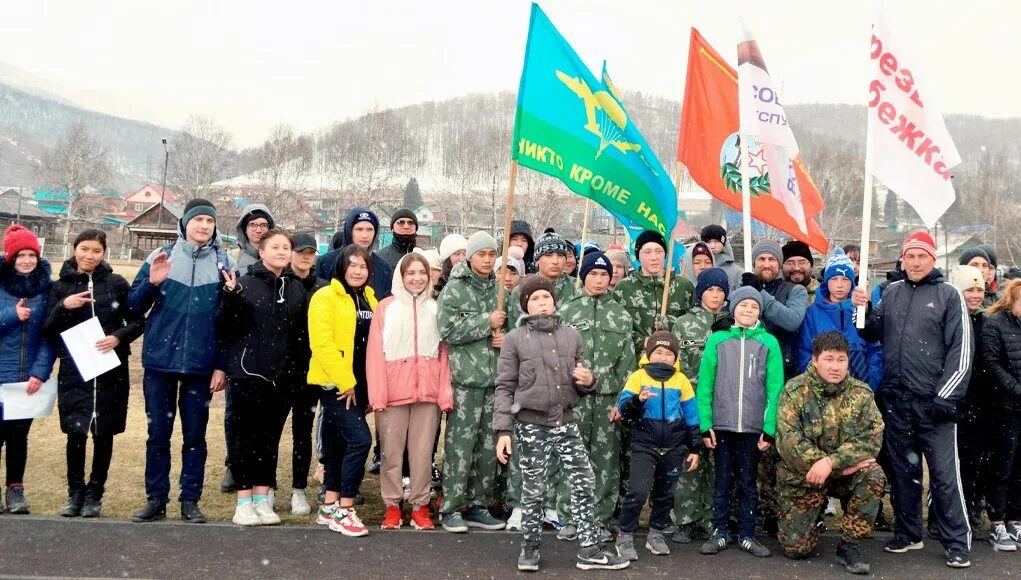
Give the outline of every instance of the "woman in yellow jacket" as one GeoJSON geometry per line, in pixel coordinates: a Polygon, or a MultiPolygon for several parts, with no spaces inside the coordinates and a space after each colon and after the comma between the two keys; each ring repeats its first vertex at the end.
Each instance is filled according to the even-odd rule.
{"type": "Polygon", "coordinates": [[[367,283],[371,276],[371,258],[367,251],[352,243],[341,254],[329,286],[320,289],[313,295],[309,307],[309,338],[312,355],[307,379],[309,384],[321,386],[320,402],[322,406],[325,479],[326,499],[317,514],[316,523],[348,536],[365,536],[368,532],[354,511],[354,501],[364,474],[366,461],[372,441],[365,415],[368,402],[366,375],[366,346],[373,313],[377,303],[372,289],[367,283]]]}

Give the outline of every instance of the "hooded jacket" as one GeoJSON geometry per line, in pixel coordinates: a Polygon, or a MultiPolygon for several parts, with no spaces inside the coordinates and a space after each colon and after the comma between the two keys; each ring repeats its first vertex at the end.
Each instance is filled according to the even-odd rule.
{"type": "Polygon", "coordinates": [[[590,394],[595,384],[588,386],[579,385],[573,380],[572,371],[580,363],[584,363],[580,335],[576,330],[561,323],[558,315],[525,316],[520,326],[505,336],[499,359],[499,372],[496,381],[495,407],[492,428],[498,433],[511,432],[515,421],[552,427],[558,427],[574,421],[573,411],[577,406],[580,396],[590,394]]]}
{"type": "MultiPolygon", "coordinates": [[[[358,311],[354,297],[338,279],[332,279],[329,285],[318,290],[312,297],[308,313],[309,338],[312,355],[307,376],[307,384],[330,388],[335,386],[341,394],[355,388],[357,381],[354,369],[355,340],[358,311]]],[[[370,308],[375,311],[377,304],[373,288],[367,285],[364,289],[364,296],[370,308]]]]}
{"type": "Polygon", "coordinates": [[[996,394],[994,402],[1002,408],[1015,413],[1021,412],[1021,321],[1011,312],[1005,309],[997,312],[986,319],[982,328],[982,339],[981,364],[991,377],[996,394]]]}
{"type": "Polygon", "coordinates": [[[368,385],[369,403],[373,411],[385,411],[388,407],[420,403],[432,403],[438,405],[441,411],[451,411],[453,407],[450,364],[446,346],[441,342],[437,320],[438,305],[432,298],[431,281],[420,295],[414,296],[405,288],[398,268],[392,280],[392,296],[380,302],[374,314],[368,339],[366,368],[368,385]],[[398,328],[403,321],[403,327],[411,326],[411,333],[401,333],[398,328]]]}
{"type": "Polygon", "coordinates": [[[298,277],[292,270],[288,269],[285,274],[289,279],[291,284],[295,285],[302,290],[303,294],[300,319],[301,323],[292,326],[291,346],[289,360],[289,381],[294,388],[303,388],[306,384],[306,380],[312,353],[309,345],[308,326],[307,322],[309,304],[315,292],[324,287],[330,285],[327,281],[317,276],[314,265],[308,276],[303,279],[298,277]]]}
{"type": "Polygon", "coordinates": [[[142,313],[148,312],[145,328],[142,356],[142,367],[160,372],[204,375],[218,369],[225,370],[217,329],[223,284],[222,271],[235,269],[234,261],[220,247],[216,231],[202,247],[195,245],[185,239],[185,224],[178,222],[178,240],[171,245],[156,249],[148,256],[134,279],[128,297],[129,308],[142,313]],[[165,251],[169,253],[171,267],[169,277],[159,286],[151,285],[149,278],[151,264],[157,256],[165,251]]]}
{"type": "Polygon", "coordinates": [[[587,365],[600,379],[594,393],[600,395],[616,395],[627,379],[635,361],[634,343],[631,337],[632,325],[630,317],[608,292],[595,296],[590,295],[583,289],[563,302],[558,301],[558,309],[562,323],[574,328],[581,334],[584,357],[587,365]]]}
{"type": "Polygon", "coordinates": [[[523,220],[511,220],[510,236],[517,234],[522,234],[526,236],[528,240],[527,248],[524,253],[523,260],[527,274],[535,273],[537,271],[534,262],[534,248],[535,244],[532,229],[529,223],[523,220]]]}
{"type": "Polygon", "coordinates": [[[495,384],[499,351],[490,345],[492,332],[489,319],[491,313],[496,310],[497,295],[496,280],[492,273],[484,279],[471,270],[468,259],[453,268],[450,279],[438,297],[438,321],[440,336],[448,348],[453,386],[461,388],[492,388],[495,384]]]}
{"type": "Polygon", "coordinates": [[[260,261],[258,247],[250,242],[247,233],[248,222],[252,220],[252,214],[257,211],[265,213],[268,218],[270,230],[275,227],[275,221],[268,207],[262,204],[250,204],[244,208],[236,223],[235,234],[238,247],[229,253],[237,264],[237,269],[240,275],[248,273],[250,267],[260,261]]]}
{"type": "Polygon", "coordinates": [[[46,259],[40,257],[36,268],[28,275],[19,274],[14,269],[14,264],[0,257],[0,338],[0,383],[26,382],[32,376],[44,381],[49,379],[55,358],[55,352],[50,343],[44,339],[43,325],[46,319],[48,294],[51,286],[51,267],[46,259]],[[31,309],[31,316],[24,322],[20,321],[16,312],[16,305],[22,298],[26,299],[26,306],[31,309]]]}
{"type": "Polygon", "coordinates": [[[87,434],[95,411],[97,433],[116,434],[125,431],[130,384],[127,365],[130,354],[130,343],[140,336],[144,329],[144,317],[128,308],[129,284],[124,278],[114,272],[107,262],[101,262],[91,274],[79,272],[76,260],[72,257],[63,263],[58,281],[54,282],[49,294],[45,332],[60,357],[58,384],[60,423],[63,433],[87,434]],[[83,381],[73,360],[60,337],[60,333],[93,317],[97,318],[106,335],[117,337],[120,342],[115,351],[121,362],[120,366],[101,375],[94,380],[83,381]],[[91,290],[93,302],[76,309],[68,309],[63,304],[66,297],[91,290]]]}
{"type": "Polygon", "coordinates": [[[849,370],[852,377],[869,384],[871,388],[877,389],[882,377],[882,348],[869,344],[859,335],[855,322],[855,308],[849,298],[837,303],[830,303],[828,284],[820,284],[817,291],[819,297],[807,309],[804,319],[795,339],[797,370],[799,374],[807,371],[813,355],[813,340],[821,333],[832,331],[840,332],[847,339],[850,346],[849,361],[849,370]]]}
{"type": "Polygon", "coordinates": [[[225,292],[220,333],[227,347],[226,372],[229,378],[255,378],[276,384],[285,377],[290,367],[291,340],[295,333],[294,326],[307,324],[304,314],[305,289],[286,275],[278,276],[259,261],[252,266],[250,272],[241,277],[234,291],[225,292]]]}
{"type": "MultiPolygon", "coordinates": [[[[370,211],[362,208],[355,208],[349,211],[344,221],[340,243],[334,249],[318,258],[316,264],[316,274],[328,282],[334,275],[338,258],[345,247],[353,242],[353,233],[354,220],[359,213],[370,211]]],[[[378,241],[379,233],[377,228],[370,246],[365,250],[369,251],[372,264],[372,275],[368,285],[372,287],[376,297],[380,300],[390,296],[392,275],[394,271],[388,262],[373,251],[378,241]]]]}
{"type": "Polygon", "coordinates": [[[698,411],[694,390],[688,379],[679,369],[678,360],[674,361],[673,372],[667,376],[658,376],[664,365],[651,365],[644,354],[638,368],[630,375],[619,395],[617,405],[619,413],[631,421],[631,444],[662,449],[687,447],[690,452],[697,452],[701,447],[698,411]],[[648,389],[654,396],[643,402],[638,398],[642,391],[648,389]]]}
{"type": "Polygon", "coordinates": [[[884,372],[880,387],[884,394],[899,397],[911,396],[926,399],[940,398],[953,403],[963,398],[969,381],[974,343],[966,305],[958,290],[944,281],[942,273],[934,268],[926,277],[916,283],[906,279],[891,283],[882,294],[882,301],[871,311],[864,329],[860,331],[866,340],[881,340],[884,352],[884,372]]]}
{"type": "MultiPolygon", "coordinates": [[[[697,276],[695,275],[693,261],[693,255],[692,251],[695,246],[700,244],[709,247],[705,242],[697,242],[684,252],[683,265],[684,277],[691,281],[693,285],[697,285],[697,276]]],[[[710,267],[716,267],[716,254],[712,254],[711,259],[713,263],[710,267]]],[[[728,283],[731,283],[731,273],[725,271],[728,276],[728,283]]]]}
{"type": "Polygon", "coordinates": [[[742,433],[764,433],[771,438],[775,435],[777,401],[784,384],[783,363],[779,345],[759,321],[754,328],[748,329],[735,325],[728,329],[714,332],[708,340],[700,367],[697,396],[701,432],[712,429],[742,433]]]}
{"type": "Polygon", "coordinates": [[[733,255],[733,249],[729,241],[724,246],[723,251],[714,254],[714,266],[721,268],[727,273],[731,290],[741,287],[741,278],[744,270],[740,265],[735,262],[733,255]]]}

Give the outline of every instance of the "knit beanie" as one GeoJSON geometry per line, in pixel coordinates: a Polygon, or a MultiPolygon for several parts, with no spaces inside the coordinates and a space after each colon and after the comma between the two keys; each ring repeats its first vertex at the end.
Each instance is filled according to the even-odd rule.
{"type": "Polygon", "coordinates": [[[679,342],[677,338],[672,332],[665,330],[659,330],[652,333],[646,341],[646,355],[651,357],[652,353],[659,347],[665,347],[673,354],[676,360],[679,349],[679,342]]]}
{"type": "MultiPolygon", "coordinates": [[[[507,265],[515,271],[519,276],[525,274],[524,264],[521,260],[512,256],[508,256],[507,265]]],[[[494,272],[499,272],[503,265],[503,256],[498,256],[495,262],[494,268],[494,272]]]]}
{"type": "Polygon", "coordinates": [[[537,290],[547,290],[556,302],[556,296],[553,283],[544,277],[538,274],[531,274],[522,278],[519,285],[520,291],[520,299],[519,301],[522,313],[527,315],[528,311],[527,305],[530,297],[537,290]]]}
{"type": "Polygon", "coordinates": [[[726,231],[722,226],[715,224],[705,226],[701,231],[699,239],[703,242],[708,242],[712,240],[719,240],[721,244],[727,245],[727,235],[726,231]]]}
{"type": "Polygon", "coordinates": [[[730,311],[733,312],[739,303],[745,300],[754,300],[759,306],[761,312],[762,304],[761,292],[750,286],[742,286],[733,291],[729,296],[729,301],[731,306],[730,311]]]}
{"type": "Polygon", "coordinates": [[[768,254],[773,256],[779,263],[783,264],[783,255],[781,247],[777,241],[768,239],[760,239],[754,246],[752,252],[752,259],[754,263],[760,255],[768,254]]]}
{"type": "Polygon", "coordinates": [[[610,249],[605,252],[605,254],[612,263],[618,263],[622,265],[627,272],[631,267],[631,260],[629,255],[626,250],[620,249],[610,249]]]}
{"type": "Polygon", "coordinates": [[[390,225],[391,230],[398,219],[409,219],[415,224],[416,230],[419,225],[417,217],[411,210],[402,207],[392,214],[390,225]]]}
{"type": "Polygon", "coordinates": [[[554,232],[546,232],[539,237],[535,242],[534,253],[534,258],[536,261],[541,257],[549,254],[558,253],[562,254],[566,257],[569,253],[573,253],[573,249],[562,236],[554,232]]]}
{"type": "Polygon", "coordinates": [[[959,259],[959,265],[967,265],[970,261],[976,257],[981,257],[991,264],[993,263],[986,251],[985,251],[979,247],[973,247],[963,251],[959,259]]]}
{"type": "Polygon", "coordinates": [[[931,236],[926,231],[918,231],[908,236],[903,243],[901,258],[908,250],[921,250],[932,256],[933,260],[937,259],[936,252],[936,246],[931,236]]]}
{"type": "Polygon", "coordinates": [[[692,247],[690,251],[691,260],[693,264],[695,256],[702,255],[707,256],[710,260],[711,265],[715,263],[715,259],[712,252],[707,243],[703,242],[697,242],[692,247]]]}
{"type": "Polygon", "coordinates": [[[971,288],[979,288],[985,290],[985,285],[984,278],[981,271],[976,267],[965,265],[960,265],[953,269],[950,278],[950,283],[955,287],[962,292],[971,288]]]}
{"type": "Polygon", "coordinates": [[[440,259],[440,255],[438,251],[434,249],[423,250],[416,247],[415,251],[425,257],[427,261],[430,265],[430,269],[437,270],[442,270],[442,260],[440,259]]]}
{"type": "Polygon", "coordinates": [[[703,293],[710,288],[714,287],[718,287],[722,289],[725,295],[725,299],[730,292],[729,283],[729,278],[725,270],[721,268],[714,267],[704,270],[698,277],[695,292],[695,304],[700,306],[703,293]]]}
{"type": "Polygon", "coordinates": [[[455,233],[445,236],[441,242],[439,248],[439,254],[442,262],[458,251],[465,250],[466,252],[468,245],[468,241],[463,235],[455,233]]]}
{"type": "Polygon", "coordinates": [[[587,253],[584,258],[582,265],[579,271],[579,276],[583,284],[586,277],[592,270],[604,270],[611,278],[613,273],[613,267],[611,262],[604,252],[596,251],[591,253],[587,253]]]}
{"type": "Polygon", "coordinates": [[[41,257],[41,248],[37,236],[30,230],[20,225],[15,224],[10,226],[6,231],[3,240],[3,249],[6,262],[13,264],[18,253],[23,250],[31,250],[35,252],[38,257],[41,257]]]}
{"type": "Polygon", "coordinates": [[[854,287],[854,282],[855,278],[853,262],[847,257],[842,248],[836,248],[826,264],[822,281],[825,285],[833,276],[843,276],[851,280],[852,290],[854,287]]]}
{"type": "Polygon", "coordinates": [[[636,254],[640,252],[641,248],[647,243],[658,243],[665,251],[667,247],[665,239],[658,231],[646,230],[641,233],[638,236],[635,243],[635,248],[636,254]]]}
{"type": "Polygon", "coordinates": [[[195,198],[188,202],[185,208],[182,221],[185,225],[192,219],[200,215],[205,215],[217,219],[217,213],[215,208],[211,202],[205,199],[199,198],[195,198]]]}
{"type": "Polygon", "coordinates": [[[782,263],[793,257],[800,257],[804,258],[814,265],[814,259],[812,255],[811,250],[807,244],[799,240],[792,240],[783,245],[781,250],[782,256],[782,263]]]}
{"type": "Polygon", "coordinates": [[[992,245],[988,244],[983,244],[977,247],[984,251],[987,255],[991,264],[995,267],[999,266],[998,265],[998,259],[997,254],[995,250],[992,245]]]}
{"type": "Polygon", "coordinates": [[[467,239],[466,258],[470,258],[479,251],[484,250],[497,250],[497,243],[494,237],[487,232],[483,231],[478,231],[467,239]]]}

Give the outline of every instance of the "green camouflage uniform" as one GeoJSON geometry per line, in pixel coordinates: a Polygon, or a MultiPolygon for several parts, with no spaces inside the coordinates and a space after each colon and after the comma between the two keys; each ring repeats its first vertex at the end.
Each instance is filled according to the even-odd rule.
{"type": "MultiPolygon", "coordinates": [[[[703,448],[700,453],[700,468],[691,473],[684,471],[680,476],[674,492],[674,518],[677,525],[691,525],[705,536],[712,532],[713,526],[713,496],[715,485],[715,467],[711,450],[703,448]]],[[[675,321],[671,329],[679,341],[679,351],[678,356],[682,372],[688,377],[697,393],[698,385],[698,372],[707,340],[713,331],[713,325],[730,317],[729,312],[713,313],[697,306],[675,321]]]]}
{"type": "Polygon", "coordinates": [[[472,272],[467,260],[454,268],[447,284],[438,297],[438,323],[440,335],[448,348],[454,397],[454,410],[448,413],[444,443],[442,513],[450,513],[466,506],[489,506],[493,496],[497,465],[495,454],[495,437],[491,427],[493,417],[496,370],[499,351],[491,346],[490,314],[496,309],[496,282],[492,275],[485,279],[472,272]]]}
{"type": "MultiPolygon", "coordinates": [[[[573,327],[581,334],[585,362],[598,378],[595,391],[581,400],[575,414],[595,477],[595,521],[606,528],[613,529],[613,513],[617,503],[620,484],[620,425],[609,421],[610,412],[616,403],[620,391],[634,367],[634,357],[630,315],[607,293],[592,297],[583,288],[567,301],[559,304],[559,310],[563,323],[573,327]]],[[[573,524],[577,522],[566,521],[570,497],[562,492],[558,497],[557,510],[563,524],[573,524]]]]}
{"type": "Polygon", "coordinates": [[[846,476],[841,476],[840,471],[864,460],[877,457],[881,444],[884,425],[868,384],[849,377],[836,385],[825,383],[811,365],[807,371],[788,382],[780,397],[777,414],[776,445],[781,461],[777,468],[779,511],[779,540],[786,554],[792,557],[804,557],[811,553],[819,541],[819,530],[815,522],[828,496],[847,500],[847,507],[841,523],[841,535],[847,541],[858,541],[871,533],[885,485],[885,477],[877,463],[846,476]],[[804,478],[815,462],[829,456],[834,470],[823,486],[809,485],[804,478]]]}
{"type": "MultiPolygon", "coordinates": [[[[653,332],[654,323],[659,317],[664,288],[662,276],[644,276],[638,271],[619,282],[611,293],[624,308],[632,319],[632,334],[636,355],[636,363],[644,349],[644,341],[653,332]]],[[[671,288],[668,298],[667,319],[665,326],[668,330],[673,322],[691,309],[694,298],[694,287],[691,281],[682,276],[671,275],[671,288]]]]}

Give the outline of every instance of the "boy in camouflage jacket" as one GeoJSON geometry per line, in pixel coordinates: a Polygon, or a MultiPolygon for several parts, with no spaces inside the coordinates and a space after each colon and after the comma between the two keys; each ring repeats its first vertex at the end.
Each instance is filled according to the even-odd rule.
{"type": "Polygon", "coordinates": [[[818,544],[820,531],[816,524],[817,516],[830,496],[846,500],[846,506],[841,525],[841,537],[836,546],[837,557],[850,573],[867,574],[871,571],[856,543],[871,533],[886,481],[882,470],[876,462],[882,439],[884,425],[869,385],[849,376],[849,343],[840,332],[824,332],[814,339],[812,362],[807,371],[787,383],[778,402],[776,446],[781,459],[777,469],[780,522],[778,536],[785,554],[793,559],[807,557],[818,544]]]}

